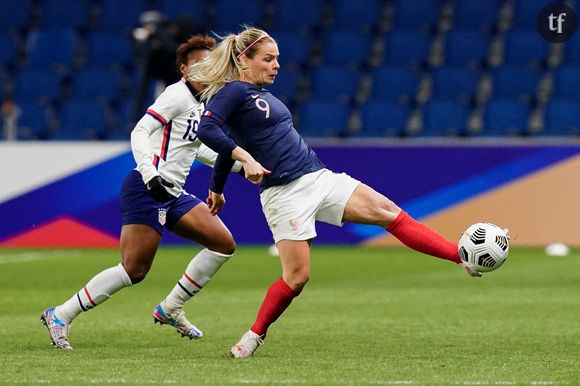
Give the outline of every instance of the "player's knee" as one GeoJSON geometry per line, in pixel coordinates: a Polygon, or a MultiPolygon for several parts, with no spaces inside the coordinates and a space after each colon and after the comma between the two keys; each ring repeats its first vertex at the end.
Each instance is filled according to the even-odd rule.
{"type": "Polygon", "coordinates": [[[284,276],[284,280],[289,287],[296,291],[301,291],[305,286],[309,280],[310,274],[309,270],[299,270],[301,271],[296,271],[284,276]]]}
{"type": "Polygon", "coordinates": [[[380,225],[385,227],[391,224],[397,217],[401,211],[401,208],[397,206],[394,202],[388,199],[383,199],[379,204],[375,206],[377,212],[376,215],[377,219],[379,219],[380,225]]]}
{"type": "Polygon", "coordinates": [[[136,284],[144,280],[148,272],[150,267],[142,265],[126,264],[124,264],[124,268],[131,281],[132,284],[136,284]]]}
{"type": "Polygon", "coordinates": [[[209,246],[209,249],[222,254],[231,255],[235,252],[236,248],[236,243],[230,233],[229,235],[220,237],[219,239],[214,242],[212,246],[209,246]]]}

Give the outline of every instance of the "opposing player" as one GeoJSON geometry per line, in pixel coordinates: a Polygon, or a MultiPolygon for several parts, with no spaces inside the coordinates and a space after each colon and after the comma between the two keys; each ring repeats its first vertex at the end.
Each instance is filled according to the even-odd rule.
{"type": "MultiPolygon", "coordinates": [[[[226,36],[206,58],[193,66],[188,78],[207,86],[202,93],[202,100],[208,100],[198,133],[200,139],[219,154],[210,187],[210,195],[214,204],[209,206],[213,215],[221,210],[222,193],[228,169],[236,159],[242,162],[246,178],[260,186],[260,197],[263,210],[279,251],[283,274],[269,288],[253,325],[229,351],[234,358],[249,358],[262,343],[269,327],[301,292],[310,277],[310,243],[316,235],[315,219],[339,226],[344,222],[371,224],[383,227],[412,249],[460,264],[457,245],[445,239],[435,231],[413,219],[393,202],[363,183],[343,173],[337,174],[327,169],[294,128],[291,114],[284,104],[262,87],[273,83],[280,67],[278,61],[279,53],[276,41],[261,29],[246,28],[238,34],[226,36]],[[223,128],[226,123],[234,140],[224,133],[223,128]]],[[[478,275],[470,267],[466,267],[469,274],[478,275]]]]}
{"type": "MultiPolygon", "coordinates": [[[[202,289],[217,271],[233,254],[236,246],[232,235],[219,218],[211,215],[207,205],[182,189],[195,157],[212,166],[217,156],[197,139],[197,129],[204,105],[195,98],[201,90],[200,84],[184,79],[166,88],[136,125],[131,135],[131,147],[137,166],[125,179],[121,190],[122,228],[120,240],[121,263],[99,273],[67,301],[59,306],[47,308],[40,318],[48,330],[54,346],[63,349],[73,349],[68,340],[69,325],[81,312],[90,310],[103,302],[120,289],[138,283],[144,279],[150,268],[160,243],[165,228],[180,236],[206,247],[192,259],[174,288],[153,310],[153,321],[173,326],[181,335],[194,339],[202,337],[202,332],[188,321],[183,310],[184,303],[202,289]]],[[[177,49],[177,65],[181,74],[185,74],[190,66],[207,55],[217,42],[208,36],[195,35],[177,49]]]]}

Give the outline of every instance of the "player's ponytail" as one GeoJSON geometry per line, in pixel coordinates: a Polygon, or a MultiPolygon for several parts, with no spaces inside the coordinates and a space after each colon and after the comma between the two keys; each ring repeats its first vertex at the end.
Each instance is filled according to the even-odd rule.
{"type": "Polygon", "coordinates": [[[266,40],[265,38],[271,39],[267,33],[261,29],[245,26],[243,31],[236,35],[230,34],[224,37],[217,37],[222,39],[215,49],[210,52],[207,57],[192,66],[187,76],[188,80],[197,82],[207,87],[200,94],[202,100],[207,101],[224,86],[228,82],[240,79],[242,74],[245,70],[238,58],[243,54],[252,59],[262,41],[266,40]]]}

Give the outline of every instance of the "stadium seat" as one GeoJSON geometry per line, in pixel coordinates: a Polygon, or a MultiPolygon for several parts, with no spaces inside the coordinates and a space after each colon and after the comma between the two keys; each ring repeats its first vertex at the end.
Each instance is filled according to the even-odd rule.
{"type": "Polygon", "coordinates": [[[78,73],[74,74],[72,81],[73,85],[72,90],[72,97],[78,99],[97,99],[95,98],[105,99],[109,101],[120,97],[121,85],[118,75],[107,69],[99,67],[90,67],[79,71],[78,73]]]}
{"type": "Polygon", "coordinates": [[[423,108],[423,123],[422,130],[416,135],[425,137],[456,136],[465,133],[469,114],[469,109],[465,106],[459,103],[447,100],[430,100],[423,108]]]}
{"type": "Polygon", "coordinates": [[[18,57],[18,46],[17,42],[15,38],[7,34],[0,32],[0,66],[4,67],[11,66],[15,65],[18,57]]]}
{"type": "Polygon", "coordinates": [[[325,64],[334,65],[360,65],[366,62],[369,58],[372,42],[369,35],[346,31],[334,31],[327,34],[323,41],[324,51],[324,58],[325,64]]]}
{"type": "Polygon", "coordinates": [[[118,32],[130,30],[140,25],[139,19],[142,13],[148,10],[148,0],[132,0],[128,1],[110,0],[102,0],[99,26],[105,30],[112,32],[118,32]]]}
{"type": "Polygon", "coordinates": [[[74,101],[64,102],[61,111],[61,124],[59,129],[52,139],[65,140],[75,140],[100,139],[105,138],[109,123],[108,109],[93,102],[74,101]]]}
{"type": "Polygon", "coordinates": [[[215,0],[215,17],[213,18],[212,29],[219,34],[232,33],[237,33],[242,29],[241,24],[247,24],[258,27],[262,27],[262,16],[263,8],[259,0],[244,0],[243,2],[236,0],[215,0]]]}
{"type": "Polygon", "coordinates": [[[313,99],[323,100],[337,102],[347,103],[353,100],[357,93],[359,81],[359,76],[358,72],[350,70],[341,66],[322,66],[311,71],[311,94],[313,99]]]}
{"type": "Polygon", "coordinates": [[[27,55],[27,63],[29,67],[41,67],[53,65],[70,66],[75,56],[77,48],[77,36],[74,30],[69,28],[50,28],[52,29],[40,30],[29,33],[26,45],[27,55]]]}
{"type": "Polygon", "coordinates": [[[310,41],[308,36],[290,32],[278,32],[273,36],[277,43],[280,54],[279,61],[282,67],[286,65],[293,65],[297,66],[308,62],[310,51],[310,41]]]}
{"type": "Polygon", "coordinates": [[[497,21],[502,0],[488,0],[484,1],[478,0],[456,0],[453,17],[454,27],[459,28],[472,29],[476,27],[479,29],[490,29],[497,21]]]}
{"type": "Polygon", "coordinates": [[[16,74],[15,80],[14,97],[18,99],[24,99],[28,98],[36,101],[43,100],[54,101],[62,96],[61,78],[48,70],[39,68],[37,69],[28,69],[22,70],[16,74]]]}
{"type": "Polygon", "coordinates": [[[480,66],[484,65],[487,60],[490,43],[490,38],[486,33],[470,30],[463,30],[453,29],[446,34],[445,41],[445,63],[461,66],[475,65],[480,66]]]}
{"type": "Polygon", "coordinates": [[[566,98],[580,101],[580,65],[563,65],[555,71],[553,95],[556,97],[566,98]]]}
{"type": "Polygon", "coordinates": [[[549,48],[548,44],[535,29],[512,29],[506,33],[506,37],[504,47],[504,63],[529,66],[539,66],[544,64],[549,54],[549,48]]]}
{"type": "Polygon", "coordinates": [[[504,97],[517,98],[528,101],[536,96],[541,76],[539,71],[524,67],[509,65],[505,65],[498,68],[492,73],[493,93],[494,97],[504,97]]]}
{"type": "Polygon", "coordinates": [[[409,118],[410,112],[409,108],[396,103],[388,102],[384,102],[380,100],[372,100],[364,104],[361,108],[361,116],[362,124],[361,129],[357,135],[364,137],[395,137],[403,135],[409,118]]]}
{"type": "Polygon", "coordinates": [[[389,32],[384,39],[385,43],[384,54],[384,62],[389,65],[413,66],[418,67],[424,64],[428,59],[431,42],[429,36],[418,31],[408,30],[402,30],[396,29],[389,32]]]}
{"type": "Polygon", "coordinates": [[[335,103],[320,101],[309,101],[302,104],[300,111],[300,124],[297,128],[301,135],[308,137],[318,137],[337,136],[345,132],[347,128],[349,113],[348,108],[335,103]]]}
{"type": "Polygon", "coordinates": [[[160,0],[156,9],[170,19],[186,17],[193,19],[198,24],[205,24],[207,17],[207,3],[203,0],[160,0]]]}
{"type": "Polygon", "coordinates": [[[552,99],[547,105],[544,112],[544,129],[536,134],[543,136],[576,136],[580,134],[580,103],[577,101],[562,99],[552,99]]]}
{"type": "Polygon", "coordinates": [[[120,64],[122,65],[129,64],[134,60],[133,51],[133,44],[131,38],[118,33],[106,32],[94,32],[89,35],[86,42],[86,61],[88,65],[101,65],[120,64]]]}
{"type": "Polygon", "coordinates": [[[43,0],[42,4],[41,21],[43,28],[63,27],[72,28],[79,28],[87,25],[89,20],[90,4],[88,0],[77,0],[73,1],[67,0],[43,0]]]}
{"type": "Polygon", "coordinates": [[[483,123],[483,128],[479,135],[484,136],[493,136],[522,135],[527,129],[529,116],[531,111],[530,107],[515,100],[503,99],[494,99],[489,102],[485,108],[483,123]]]}
{"type": "Polygon", "coordinates": [[[2,0],[0,3],[0,25],[4,33],[10,30],[20,31],[26,27],[29,21],[33,7],[31,0],[2,0]]]}
{"type": "Polygon", "coordinates": [[[466,68],[451,66],[443,66],[436,69],[432,72],[432,97],[438,99],[452,99],[466,103],[471,102],[477,93],[480,75],[477,71],[466,68]]]}
{"type": "Polygon", "coordinates": [[[435,26],[438,20],[440,12],[440,0],[394,0],[394,24],[397,28],[418,29],[423,30],[431,28],[435,26]]]}
{"type": "Polygon", "coordinates": [[[273,23],[275,31],[293,31],[308,32],[321,23],[322,15],[322,0],[277,0],[275,3],[275,11],[273,15],[273,23]]]}
{"type": "Polygon", "coordinates": [[[386,66],[376,70],[373,75],[373,89],[372,94],[373,98],[393,102],[407,103],[414,100],[420,80],[417,73],[402,67],[394,67],[386,66]]]}
{"type": "Polygon", "coordinates": [[[266,87],[272,94],[283,102],[287,105],[292,104],[296,98],[298,93],[300,80],[298,73],[294,70],[289,69],[285,67],[281,67],[276,78],[274,83],[266,87]]]}
{"type": "Polygon", "coordinates": [[[48,135],[48,111],[45,106],[36,102],[28,100],[19,100],[17,103],[19,114],[17,120],[17,136],[19,140],[35,140],[46,139],[48,135]]]}
{"type": "Polygon", "coordinates": [[[362,5],[360,0],[336,0],[334,8],[334,28],[338,29],[349,30],[367,31],[371,30],[377,26],[382,12],[380,0],[366,0],[362,5]]]}
{"type": "Polygon", "coordinates": [[[537,17],[543,7],[549,4],[553,3],[562,2],[561,0],[516,0],[514,8],[514,26],[524,28],[536,29],[537,17]]]}

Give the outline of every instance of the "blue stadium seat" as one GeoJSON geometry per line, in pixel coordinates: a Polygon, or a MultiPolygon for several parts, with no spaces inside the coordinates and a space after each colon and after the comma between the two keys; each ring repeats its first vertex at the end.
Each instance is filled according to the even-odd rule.
{"type": "Polygon", "coordinates": [[[228,33],[238,33],[241,29],[241,24],[247,24],[258,27],[262,27],[262,16],[263,8],[260,0],[246,0],[242,1],[234,0],[215,0],[215,16],[212,24],[213,30],[221,34],[228,33]]]}
{"type": "Polygon", "coordinates": [[[61,97],[62,91],[61,78],[48,70],[39,68],[37,69],[27,69],[19,71],[16,75],[15,80],[14,97],[18,99],[44,100],[53,101],[61,97]]]}
{"type": "Polygon", "coordinates": [[[104,107],[92,102],[78,101],[72,101],[64,102],[61,111],[61,124],[59,129],[52,139],[65,140],[74,140],[97,139],[105,137],[109,122],[108,110],[104,107]]]}
{"type": "Polygon", "coordinates": [[[43,28],[62,27],[75,28],[79,28],[87,25],[89,20],[90,4],[88,0],[77,0],[73,1],[67,0],[43,0],[42,5],[41,20],[43,28]]]}
{"type": "Polygon", "coordinates": [[[35,67],[48,66],[56,64],[64,66],[71,65],[77,50],[77,36],[74,30],[69,28],[54,28],[50,29],[42,30],[32,32],[28,35],[27,44],[27,57],[29,67],[35,67]]]}
{"type": "Polygon", "coordinates": [[[86,60],[89,65],[101,65],[120,64],[122,65],[129,64],[134,60],[133,51],[133,43],[130,37],[117,33],[109,32],[93,32],[87,37],[86,46],[86,60]]]}
{"type": "Polygon", "coordinates": [[[48,134],[48,111],[45,106],[36,102],[28,100],[18,100],[17,105],[19,110],[19,114],[17,120],[17,135],[19,140],[38,140],[47,138],[48,134]]]}
{"type": "Polygon", "coordinates": [[[536,30],[537,17],[540,12],[542,8],[548,4],[552,3],[563,2],[560,0],[516,0],[514,10],[514,26],[533,29],[536,30]]]}
{"type": "Polygon", "coordinates": [[[11,30],[19,31],[25,28],[27,25],[33,9],[32,1],[28,0],[2,0],[0,3],[0,25],[4,32],[11,30]]]}
{"type": "Polygon", "coordinates": [[[100,18],[100,27],[111,32],[116,32],[130,30],[136,27],[140,24],[139,18],[141,14],[149,9],[147,0],[132,0],[128,1],[110,0],[102,0],[100,18]]]}
{"type": "Polygon", "coordinates": [[[561,97],[580,101],[580,65],[564,65],[557,69],[555,73],[553,93],[555,97],[561,97]]]}
{"type": "Polygon", "coordinates": [[[93,99],[97,98],[109,101],[120,97],[121,86],[119,77],[111,71],[100,67],[92,67],[81,70],[73,76],[72,82],[73,84],[71,97],[78,99],[93,99]]]}
{"type": "Polygon", "coordinates": [[[400,65],[404,66],[413,65],[417,67],[425,63],[428,59],[431,42],[429,36],[418,31],[408,30],[402,30],[396,29],[389,32],[385,39],[384,58],[384,62],[389,65],[400,65]]]}
{"type": "Polygon", "coordinates": [[[310,41],[308,36],[290,32],[278,32],[273,36],[277,43],[280,54],[279,61],[281,66],[290,65],[299,65],[304,64],[309,60],[310,48],[310,41]]]}
{"type": "Polygon", "coordinates": [[[191,18],[196,22],[200,24],[204,24],[207,18],[207,10],[208,6],[204,0],[159,0],[157,10],[159,11],[170,19],[185,17],[191,18]]]}
{"type": "Polygon", "coordinates": [[[436,69],[432,72],[432,77],[433,81],[432,88],[432,97],[440,99],[452,99],[466,103],[470,102],[477,94],[480,77],[480,75],[477,71],[462,67],[448,66],[443,66],[436,69]]]}
{"type": "Polygon", "coordinates": [[[441,9],[440,8],[441,5],[439,0],[395,0],[394,5],[394,23],[397,28],[420,29],[432,28],[437,23],[441,9]]]}
{"type": "Polygon", "coordinates": [[[547,105],[544,112],[544,129],[538,133],[538,135],[545,136],[575,136],[580,134],[580,103],[577,101],[562,99],[552,99],[547,105]]]}
{"type": "Polygon", "coordinates": [[[398,102],[405,103],[414,100],[416,94],[420,79],[417,73],[402,67],[394,67],[386,66],[376,70],[373,75],[373,98],[393,102],[398,102]]]}
{"type": "Polygon", "coordinates": [[[488,0],[484,1],[478,0],[455,0],[454,18],[454,26],[460,28],[473,29],[474,27],[487,29],[496,24],[497,21],[502,0],[488,0]]]}
{"type": "Polygon", "coordinates": [[[564,61],[568,63],[576,64],[580,64],[580,34],[576,33],[565,43],[565,50],[564,61]]]}
{"type": "Polygon", "coordinates": [[[134,102],[131,100],[124,100],[119,103],[115,109],[115,124],[112,131],[108,132],[106,140],[130,140],[130,134],[133,129],[135,124],[133,115],[134,113],[134,102]]]}
{"type": "Polygon", "coordinates": [[[369,57],[372,43],[370,36],[363,34],[353,32],[341,31],[334,31],[327,34],[324,40],[324,60],[326,64],[337,65],[360,65],[367,61],[369,57]]]}
{"type": "Polygon", "coordinates": [[[362,4],[360,0],[336,0],[334,12],[335,16],[334,21],[335,19],[334,27],[338,29],[351,30],[371,30],[377,26],[382,12],[381,6],[381,2],[377,0],[365,0],[362,4]]]}
{"type": "Polygon", "coordinates": [[[445,38],[445,63],[461,66],[474,65],[482,66],[487,60],[490,43],[490,37],[486,34],[481,32],[470,30],[461,30],[455,29],[448,32],[445,38]]]}
{"type": "Polygon", "coordinates": [[[316,137],[337,136],[346,131],[348,122],[349,112],[348,108],[335,103],[320,101],[309,101],[302,104],[300,111],[300,124],[297,128],[301,135],[308,137],[316,137]]]}
{"type": "Polygon", "coordinates": [[[409,108],[396,103],[380,101],[381,100],[370,100],[361,107],[361,113],[362,127],[357,136],[368,137],[395,137],[403,135],[409,118],[410,112],[409,108]]]}
{"type": "Polygon", "coordinates": [[[505,65],[498,68],[492,73],[493,91],[493,95],[496,97],[501,97],[518,98],[527,101],[535,97],[541,77],[541,75],[539,71],[524,67],[509,65],[505,65]]]}
{"type": "Polygon", "coordinates": [[[467,120],[469,116],[469,109],[465,106],[459,103],[447,100],[430,100],[423,108],[423,126],[421,131],[416,135],[429,137],[450,136],[456,136],[466,132],[467,120]]]}
{"type": "Polygon", "coordinates": [[[4,33],[0,32],[0,66],[12,66],[16,63],[18,56],[18,45],[16,39],[9,35],[4,33]]]}
{"type": "Polygon", "coordinates": [[[493,136],[522,135],[527,129],[529,116],[531,111],[530,107],[515,100],[503,99],[494,99],[489,102],[485,108],[483,123],[483,128],[479,135],[484,136],[493,136]]]}
{"type": "Polygon", "coordinates": [[[296,99],[299,88],[299,83],[300,81],[298,73],[296,71],[289,69],[285,67],[281,67],[276,78],[274,83],[266,87],[272,94],[286,104],[290,104],[296,99]]]}
{"type": "Polygon", "coordinates": [[[544,64],[549,54],[549,48],[548,44],[535,29],[512,29],[506,33],[504,52],[505,62],[511,64],[531,66],[538,66],[544,64]]]}
{"type": "Polygon", "coordinates": [[[274,21],[274,28],[278,31],[296,31],[307,32],[311,30],[315,27],[320,24],[322,17],[322,0],[277,0],[275,3],[275,11],[273,15],[274,21]]]}
{"type": "Polygon", "coordinates": [[[341,66],[322,66],[311,71],[311,90],[312,98],[314,99],[345,103],[352,101],[355,97],[357,93],[359,82],[359,72],[353,71],[341,66]]]}

